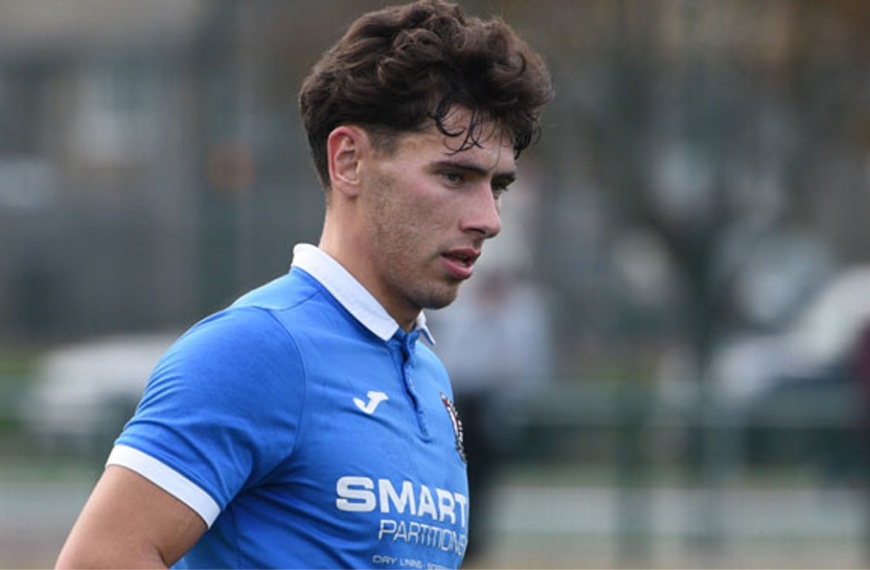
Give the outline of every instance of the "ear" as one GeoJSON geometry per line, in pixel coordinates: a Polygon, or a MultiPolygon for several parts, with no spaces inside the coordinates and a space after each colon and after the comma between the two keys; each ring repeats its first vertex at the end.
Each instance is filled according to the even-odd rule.
{"type": "Polygon", "coordinates": [[[327,140],[327,152],[330,182],[333,189],[348,195],[357,195],[360,185],[360,167],[362,158],[368,148],[368,139],[362,130],[352,125],[341,125],[332,131],[327,140]]]}

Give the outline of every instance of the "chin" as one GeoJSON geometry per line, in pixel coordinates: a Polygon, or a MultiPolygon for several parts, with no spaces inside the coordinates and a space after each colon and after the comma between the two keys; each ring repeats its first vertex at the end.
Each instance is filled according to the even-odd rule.
{"type": "Polygon", "coordinates": [[[429,296],[426,303],[422,304],[421,306],[427,309],[435,310],[447,307],[456,300],[458,292],[458,288],[450,291],[432,295],[429,296]]]}

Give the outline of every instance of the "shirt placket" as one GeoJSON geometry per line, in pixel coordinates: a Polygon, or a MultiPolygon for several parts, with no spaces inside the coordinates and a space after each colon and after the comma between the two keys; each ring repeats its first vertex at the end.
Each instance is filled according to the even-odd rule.
{"type": "Polygon", "coordinates": [[[404,385],[414,409],[420,431],[423,438],[428,439],[430,435],[426,416],[425,412],[416,383],[417,379],[415,376],[417,358],[415,350],[415,345],[419,337],[419,332],[415,331],[407,334],[400,330],[396,335],[400,335],[399,341],[401,349],[401,370],[404,385]]]}

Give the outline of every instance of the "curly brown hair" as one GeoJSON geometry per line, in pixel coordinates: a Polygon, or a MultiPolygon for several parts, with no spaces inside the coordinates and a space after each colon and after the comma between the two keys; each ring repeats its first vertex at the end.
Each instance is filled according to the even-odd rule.
{"type": "Polygon", "coordinates": [[[324,53],[302,86],[299,102],[316,170],[325,187],[330,185],[326,152],[327,139],[332,130],[343,124],[357,124],[367,130],[380,149],[390,151],[399,133],[419,131],[433,123],[444,135],[463,138],[456,152],[478,145],[483,125],[492,121],[510,136],[517,156],[540,134],[540,110],[554,96],[549,73],[542,59],[500,17],[486,21],[465,15],[459,6],[440,0],[421,0],[410,4],[386,8],[361,16],[334,46],[324,53]],[[449,132],[443,121],[453,106],[466,107],[472,114],[468,127],[459,132],[449,132]]]}

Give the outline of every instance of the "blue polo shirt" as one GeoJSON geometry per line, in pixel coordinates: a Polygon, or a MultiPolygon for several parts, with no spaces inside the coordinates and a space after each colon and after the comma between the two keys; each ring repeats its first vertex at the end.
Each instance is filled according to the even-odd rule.
{"type": "Polygon", "coordinates": [[[460,424],[453,407],[451,386],[443,365],[419,338],[430,340],[422,313],[413,332],[405,333],[378,302],[336,261],[313,245],[296,246],[291,272],[243,296],[228,308],[201,321],[182,336],[155,367],[137,411],[119,437],[108,461],[138,472],[194,509],[210,528],[179,563],[178,567],[385,568],[458,568],[467,545],[468,494],[460,424]]]}

